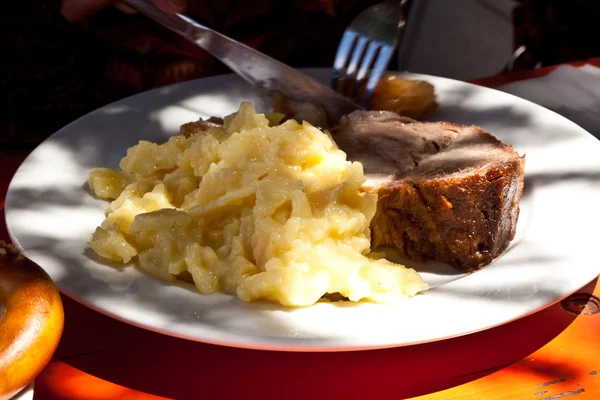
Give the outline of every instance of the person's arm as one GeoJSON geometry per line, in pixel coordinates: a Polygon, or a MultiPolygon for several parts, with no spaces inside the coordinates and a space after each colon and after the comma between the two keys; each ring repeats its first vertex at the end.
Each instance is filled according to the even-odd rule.
{"type": "MultiPolygon", "coordinates": [[[[102,49],[98,46],[94,36],[85,26],[86,19],[100,9],[112,5],[110,0],[54,0],[48,1],[20,0],[0,6],[0,37],[4,38],[0,71],[0,144],[35,144],[64,125],[98,106],[92,95],[92,86],[103,74],[105,61],[102,56],[102,49]]],[[[181,11],[181,7],[173,7],[165,0],[156,0],[157,4],[167,12],[181,11]]]]}
{"type": "MultiPolygon", "coordinates": [[[[102,9],[112,5],[125,10],[124,6],[114,0],[61,0],[60,10],[61,14],[69,21],[75,23],[84,23],[88,18],[102,9]]],[[[166,12],[172,13],[179,12],[183,12],[186,6],[187,2],[186,0],[153,0],[157,7],[166,12]]]]}

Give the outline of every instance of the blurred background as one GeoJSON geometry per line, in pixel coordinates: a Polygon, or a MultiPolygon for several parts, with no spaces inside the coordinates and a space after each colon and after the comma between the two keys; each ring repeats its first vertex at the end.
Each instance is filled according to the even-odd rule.
{"type": "Polygon", "coordinates": [[[512,13],[518,2],[513,0],[413,0],[406,35],[399,49],[398,69],[447,77],[462,80],[468,80],[495,75],[502,71],[514,51],[512,13]]]}
{"type": "MultiPolygon", "coordinates": [[[[0,146],[33,146],[67,123],[100,106],[136,93],[169,84],[229,72],[226,68],[207,54],[157,26],[143,16],[125,12],[109,0],[14,0],[0,4],[0,31],[5,39],[0,69],[0,146]],[[64,4],[83,4],[103,2],[109,5],[80,20],[64,17],[64,4]]],[[[600,56],[595,32],[600,15],[600,0],[411,0],[408,4],[407,31],[390,68],[466,80],[497,75],[510,69],[523,70],[600,56]],[[519,57],[510,61],[516,53],[519,57]]],[[[379,1],[373,0],[188,0],[185,15],[295,67],[330,67],[343,31],[360,12],[379,1]]]]}

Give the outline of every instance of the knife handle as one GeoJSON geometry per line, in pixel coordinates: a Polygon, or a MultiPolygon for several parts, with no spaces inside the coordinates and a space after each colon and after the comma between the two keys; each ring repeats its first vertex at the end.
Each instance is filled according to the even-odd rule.
{"type": "Polygon", "coordinates": [[[212,30],[180,14],[170,14],[165,12],[160,9],[150,0],[118,0],[123,4],[131,8],[141,14],[151,19],[166,28],[196,43],[204,48],[203,42],[208,45],[212,30]]]}

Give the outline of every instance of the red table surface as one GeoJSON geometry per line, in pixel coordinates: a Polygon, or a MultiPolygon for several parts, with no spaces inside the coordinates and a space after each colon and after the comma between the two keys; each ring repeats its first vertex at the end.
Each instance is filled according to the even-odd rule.
{"type": "MultiPolygon", "coordinates": [[[[91,310],[63,296],[66,320],[64,334],[53,360],[36,380],[35,399],[155,399],[159,398],[194,399],[356,399],[399,400],[424,395],[419,399],[529,399],[550,400],[573,396],[577,399],[600,399],[600,315],[596,303],[589,302],[586,308],[577,307],[577,301],[559,303],[530,316],[496,328],[458,338],[427,344],[386,350],[333,353],[290,353],[236,349],[186,341],[154,333],[122,323],[91,310]],[[568,312],[568,308],[584,312],[568,312]]],[[[11,177],[25,157],[4,155],[0,152],[0,210],[11,177]]],[[[587,300],[593,293],[600,296],[600,289],[595,280],[577,292],[587,300]]],[[[0,215],[0,239],[8,240],[3,214],[0,215]]],[[[509,76],[494,79],[489,87],[513,80],[509,76]]],[[[541,70],[534,73],[540,75],[549,70],[541,70]]]]}

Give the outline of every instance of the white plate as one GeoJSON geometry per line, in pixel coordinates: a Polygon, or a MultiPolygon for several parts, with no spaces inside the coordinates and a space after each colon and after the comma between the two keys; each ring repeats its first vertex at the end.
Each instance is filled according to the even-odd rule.
{"type": "MultiPolygon", "coordinates": [[[[201,117],[222,116],[235,111],[242,100],[254,100],[261,107],[265,104],[252,89],[235,76],[226,75],[179,84],[140,94],[101,108],[68,125],[39,146],[20,167],[9,187],[6,204],[7,225],[12,239],[23,252],[46,269],[64,293],[94,309],[120,320],[161,333],[197,341],[248,348],[305,351],[335,351],[393,347],[440,340],[490,328],[525,316],[562,299],[598,276],[600,270],[598,257],[600,209],[600,142],[570,121],[537,105],[502,92],[442,78],[414,75],[435,84],[441,110],[434,118],[481,126],[526,155],[526,181],[516,239],[506,253],[490,265],[470,275],[462,275],[450,268],[430,263],[423,267],[425,279],[435,287],[424,294],[395,305],[320,303],[310,308],[290,310],[264,303],[246,304],[229,295],[200,295],[189,286],[164,283],[133,268],[118,270],[94,261],[86,250],[86,241],[103,218],[107,203],[94,199],[86,190],[87,173],[91,168],[101,166],[115,167],[128,148],[141,139],[162,140],[177,132],[181,124],[201,117]]],[[[311,74],[326,82],[328,70],[309,70],[311,74]]]]}
{"type": "Polygon", "coordinates": [[[31,384],[18,393],[18,394],[11,398],[11,400],[33,400],[34,398],[34,383],[31,383],[31,384]]]}

